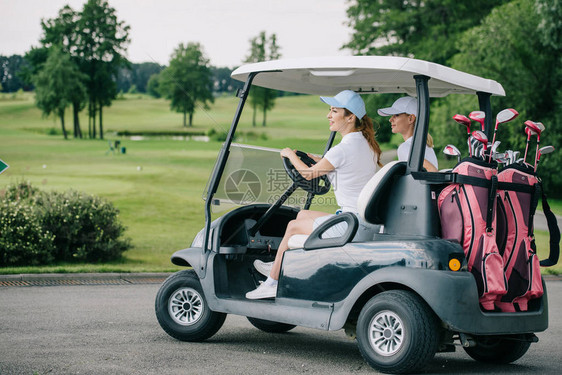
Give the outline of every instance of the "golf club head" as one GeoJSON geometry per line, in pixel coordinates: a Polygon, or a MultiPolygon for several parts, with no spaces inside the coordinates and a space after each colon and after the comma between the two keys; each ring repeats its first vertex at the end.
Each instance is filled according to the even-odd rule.
{"type": "Polygon", "coordinates": [[[496,119],[496,128],[498,124],[508,122],[516,118],[519,114],[515,109],[509,108],[501,111],[497,114],[496,119]]]}
{"type": "Polygon", "coordinates": [[[508,155],[505,153],[494,153],[492,159],[493,157],[493,160],[501,164],[506,164],[508,161],[508,155]]]}
{"type": "Polygon", "coordinates": [[[546,146],[545,146],[539,149],[539,155],[543,155],[546,154],[551,153],[556,150],[555,149],[553,146],[550,145],[546,146]]]}
{"type": "Polygon", "coordinates": [[[550,146],[545,146],[539,149],[537,152],[534,168],[535,173],[536,172],[538,164],[540,160],[542,155],[545,154],[552,153],[555,149],[554,147],[549,145],[550,146]]]}
{"type": "Polygon", "coordinates": [[[524,124],[526,128],[525,127],[525,131],[528,137],[532,135],[536,135],[540,134],[543,130],[544,129],[544,125],[542,125],[542,123],[538,123],[530,120],[526,120],[524,124]],[[538,125],[540,124],[543,126],[538,125]]]}
{"type": "Polygon", "coordinates": [[[491,152],[493,155],[496,151],[498,147],[501,143],[500,141],[495,141],[493,145],[491,145],[491,152]]]}
{"type": "Polygon", "coordinates": [[[472,133],[472,137],[484,145],[484,150],[488,149],[487,148],[488,139],[486,135],[483,131],[473,131],[472,133]]]}
{"type": "Polygon", "coordinates": [[[443,153],[447,155],[454,156],[460,155],[461,154],[457,147],[451,144],[448,145],[444,147],[446,148],[443,149],[443,153]]]}
{"type": "Polygon", "coordinates": [[[467,134],[470,134],[470,127],[471,123],[470,119],[463,115],[457,114],[453,116],[453,118],[457,123],[462,125],[466,127],[467,129],[467,134]]]}
{"type": "Polygon", "coordinates": [[[481,131],[484,131],[485,113],[486,112],[480,111],[473,111],[469,114],[469,118],[481,124],[481,131]]]}
{"type": "Polygon", "coordinates": [[[541,123],[543,122],[536,122],[535,124],[540,128],[541,132],[545,130],[545,126],[541,123]]]}
{"type": "Polygon", "coordinates": [[[455,156],[457,157],[457,161],[460,162],[461,156],[461,154],[457,147],[456,147],[453,145],[449,144],[443,149],[443,153],[450,156],[455,156]]]}

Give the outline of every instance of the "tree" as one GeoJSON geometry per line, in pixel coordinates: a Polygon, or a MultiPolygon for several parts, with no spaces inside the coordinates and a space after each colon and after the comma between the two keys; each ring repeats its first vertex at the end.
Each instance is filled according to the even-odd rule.
{"type": "MultiPolygon", "coordinates": [[[[41,21],[41,25],[43,30],[41,41],[43,48],[39,49],[33,49],[26,55],[32,62],[35,66],[34,70],[40,69],[42,64],[45,60],[49,49],[55,46],[70,56],[79,67],[81,59],[77,54],[78,30],[78,23],[81,15],[67,5],[60,9],[57,17],[41,21]]],[[[72,102],[73,112],[74,138],[78,137],[82,138],[82,133],[79,121],[79,114],[85,106],[85,98],[82,96],[76,96],[72,102]]]]}
{"type": "MultiPolygon", "coordinates": [[[[250,50],[250,55],[246,58],[245,62],[256,62],[272,60],[280,58],[281,56],[276,40],[276,34],[274,33],[268,38],[265,31],[262,31],[258,36],[250,40],[251,45],[250,50]]],[[[253,114],[252,125],[256,127],[256,115],[257,109],[261,109],[263,112],[262,126],[266,126],[266,117],[267,111],[273,108],[275,104],[275,99],[277,96],[277,92],[273,90],[255,86],[251,88],[250,95],[250,101],[253,107],[253,114]]]]}
{"type": "Polygon", "coordinates": [[[172,110],[183,113],[183,127],[187,126],[186,121],[187,114],[189,114],[189,126],[193,126],[193,115],[198,103],[202,105],[206,110],[209,109],[208,102],[213,103],[214,99],[212,93],[212,76],[210,68],[208,67],[209,61],[204,55],[202,47],[199,43],[189,43],[185,46],[182,42],[174,51],[171,57],[170,65],[160,73],[159,85],[159,89],[163,96],[171,100],[170,106],[172,110]]]}
{"type": "Polygon", "coordinates": [[[65,127],[65,110],[76,98],[85,96],[85,89],[81,82],[83,78],[77,67],[67,54],[63,53],[60,49],[55,47],[51,51],[43,68],[36,76],[34,80],[36,88],[36,99],[38,107],[43,111],[44,115],[49,115],[53,113],[60,118],[63,135],[65,139],[68,139],[65,127]]]}
{"type": "Polygon", "coordinates": [[[128,63],[125,57],[127,47],[130,41],[128,36],[129,28],[123,21],[118,21],[115,9],[110,7],[106,0],[89,0],[84,6],[77,23],[77,36],[75,42],[74,55],[80,59],[80,69],[87,75],[86,84],[88,96],[89,120],[89,131],[91,137],[96,138],[96,115],[99,115],[99,135],[103,140],[103,107],[110,105],[117,93],[114,80],[120,67],[128,63]]]}
{"type": "Polygon", "coordinates": [[[510,0],[474,0],[470,1],[440,0],[425,1],[419,0],[354,0],[352,5],[348,8],[347,13],[349,20],[348,25],[355,30],[351,40],[343,48],[349,48],[357,54],[412,56],[418,58],[444,64],[458,51],[457,40],[463,31],[479,24],[482,19],[496,6],[510,0]]]}
{"type": "Polygon", "coordinates": [[[161,96],[159,85],[160,74],[153,74],[149,79],[147,83],[146,92],[150,95],[155,98],[160,98],[161,96]]]}
{"type": "Polygon", "coordinates": [[[164,67],[156,63],[150,62],[143,63],[134,63],[129,66],[125,67],[119,69],[116,81],[118,91],[129,92],[132,85],[136,86],[137,91],[143,93],[147,93],[147,85],[151,76],[158,73],[163,70],[164,67]]]}
{"type": "Polygon", "coordinates": [[[5,92],[15,92],[21,89],[30,89],[25,87],[25,81],[19,76],[18,72],[27,65],[25,58],[19,55],[13,55],[8,57],[0,55],[0,82],[5,92]]]}

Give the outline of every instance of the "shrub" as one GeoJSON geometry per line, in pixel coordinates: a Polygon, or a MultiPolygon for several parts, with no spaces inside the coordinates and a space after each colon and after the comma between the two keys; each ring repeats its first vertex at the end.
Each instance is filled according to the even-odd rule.
{"type": "Polygon", "coordinates": [[[54,245],[54,236],[43,227],[34,209],[30,206],[26,200],[11,200],[4,199],[0,204],[0,266],[39,265],[49,264],[53,261],[54,245]]]}
{"type": "Polygon", "coordinates": [[[44,228],[55,235],[54,244],[56,249],[55,260],[74,261],[101,262],[120,258],[123,252],[131,247],[130,240],[120,239],[126,228],[118,221],[118,210],[109,202],[98,197],[75,191],[43,193],[36,195],[33,200],[44,228]]]}
{"type": "Polygon", "coordinates": [[[44,265],[57,261],[74,261],[103,262],[120,258],[123,252],[131,247],[130,240],[122,238],[125,228],[118,219],[118,210],[109,202],[98,197],[75,191],[59,192],[40,192],[29,184],[24,182],[8,186],[0,200],[1,209],[0,216],[0,266],[31,265],[44,265]]]}
{"type": "Polygon", "coordinates": [[[23,181],[15,184],[12,184],[7,187],[5,191],[3,191],[2,195],[6,201],[12,201],[25,200],[30,198],[38,192],[38,189],[32,186],[30,182],[23,181]]]}

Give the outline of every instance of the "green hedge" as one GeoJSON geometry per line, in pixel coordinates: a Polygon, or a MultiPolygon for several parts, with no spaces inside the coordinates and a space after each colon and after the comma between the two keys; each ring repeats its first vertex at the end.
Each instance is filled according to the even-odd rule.
{"type": "Polygon", "coordinates": [[[39,191],[26,182],[8,186],[1,198],[0,229],[0,266],[45,265],[60,261],[71,262],[102,262],[119,259],[125,251],[131,247],[130,240],[122,237],[126,228],[120,223],[117,209],[109,202],[98,197],[75,191],[59,192],[45,192],[39,191]]]}

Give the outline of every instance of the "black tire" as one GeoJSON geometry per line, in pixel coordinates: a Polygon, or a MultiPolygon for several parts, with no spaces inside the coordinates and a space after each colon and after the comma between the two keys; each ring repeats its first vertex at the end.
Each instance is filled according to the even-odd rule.
{"type": "Polygon", "coordinates": [[[369,300],[360,312],[357,325],[357,340],[360,352],[367,363],[376,370],[386,373],[399,373],[414,372],[424,367],[434,356],[438,347],[439,328],[436,317],[424,301],[412,292],[401,290],[393,290],[378,294],[369,300]]]}
{"type": "Polygon", "coordinates": [[[465,351],[469,356],[478,361],[488,363],[503,364],[507,364],[515,361],[522,357],[527,351],[531,344],[523,335],[515,335],[511,336],[480,336],[474,337],[477,346],[464,348],[465,351]]]}
{"type": "Polygon", "coordinates": [[[265,332],[272,333],[284,333],[290,331],[297,326],[289,324],[274,322],[272,321],[259,319],[255,318],[247,317],[248,321],[255,327],[265,332]]]}
{"type": "Polygon", "coordinates": [[[199,280],[196,274],[193,270],[182,270],[167,278],[158,291],[155,302],[155,310],[157,319],[163,330],[171,336],[179,340],[184,341],[195,342],[202,341],[214,335],[222,327],[227,314],[215,312],[209,309],[199,280]]]}

